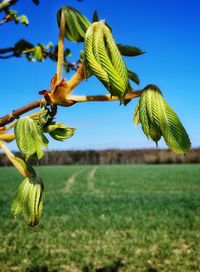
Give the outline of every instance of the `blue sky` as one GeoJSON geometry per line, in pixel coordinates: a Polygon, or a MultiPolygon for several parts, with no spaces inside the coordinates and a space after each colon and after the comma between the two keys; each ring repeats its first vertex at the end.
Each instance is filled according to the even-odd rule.
{"type": "MultiPolygon", "coordinates": [[[[164,1],[158,0],[148,1],[143,0],[137,1],[125,0],[121,1],[111,0],[103,0],[99,1],[85,0],[81,2],[73,1],[53,1],[41,0],[41,4],[37,7],[30,1],[20,1],[15,7],[20,14],[25,14],[29,17],[30,27],[25,27],[20,25],[16,26],[12,23],[1,26],[0,48],[10,46],[23,37],[33,43],[41,42],[46,44],[50,41],[57,44],[58,30],[56,19],[56,13],[59,8],[65,5],[70,5],[78,9],[91,20],[93,12],[96,8],[100,18],[107,20],[112,27],[116,42],[140,47],[146,54],[133,58],[126,58],[127,65],[139,75],[141,82],[139,88],[144,88],[148,83],[153,83],[159,86],[168,102],[176,111],[190,136],[193,147],[200,147],[200,94],[199,90],[200,82],[200,18],[199,14],[200,4],[198,0],[185,0],[164,1]]],[[[63,122],[78,129],[76,135],[68,141],[62,143],[51,140],[48,149],[84,149],[93,148],[97,149],[112,148],[155,148],[155,143],[147,139],[142,132],[141,127],[135,127],[132,120],[134,110],[137,100],[133,100],[127,107],[119,106],[119,102],[89,103],[78,104],[70,108],[60,108],[57,117],[57,121],[63,122]]],[[[1,60],[1,98],[0,102],[1,116],[21,106],[39,98],[38,91],[49,88],[49,81],[56,71],[56,64],[49,61],[41,63],[29,63],[23,58],[15,59],[1,60]]],[[[108,93],[100,82],[94,77],[90,80],[83,83],[75,90],[75,94],[103,94],[108,93]]],[[[83,46],[66,40],[65,45],[73,50],[70,61],[77,60],[79,51],[83,46]]],[[[158,147],[165,148],[165,143],[161,140],[158,147]]],[[[66,80],[71,75],[63,73],[66,80]]],[[[12,143],[12,149],[16,148],[12,143]]]]}

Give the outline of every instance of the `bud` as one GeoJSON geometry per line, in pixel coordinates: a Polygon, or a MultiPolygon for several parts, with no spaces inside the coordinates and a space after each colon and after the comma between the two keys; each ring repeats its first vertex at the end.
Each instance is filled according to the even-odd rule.
{"type": "Polygon", "coordinates": [[[76,129],[74,128],[72,128],[62,123],[52,122],[51,124],[46,127],[45,128],[45,132],[49,133],[50,136],[56,140],[61,141],[63,141],[73,136],[75,132],[76,129]]]}

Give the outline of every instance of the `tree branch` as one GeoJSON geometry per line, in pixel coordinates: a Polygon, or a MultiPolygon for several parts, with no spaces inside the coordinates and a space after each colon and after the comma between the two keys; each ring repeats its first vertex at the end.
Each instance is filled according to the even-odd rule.
{"type": "MultiPolygon", "coordinates": [[[[119,100],[119,97],[110,95],[111,94],[106,94],[108,95],[103,95],[85,96],[78,96],[74,95],[68,96],[68,100],[75,101],[76,103],[79,102],[98,102],[115,101],[119,100]]],[[[138,91],[129,92],[126,94],[125,99],[132,99],[136,98],[140,96],[142,92],[142,90],[136,90],[138,91]]]]}
{"type": "Polygon", "coordinates": [[[0,54],[3,54],[12,52],[13,54],[14,50],[14,47],[7,47],[9,48],[4,48],[0,49],[0,54]]]}
{"type": "Polygon", "coordinates": [[[0,5],[0,12],[4,10],[10,6],[15,4],[18,0],[5,0],[1,2],[0,5]]]}
{"type": "MultiPolygon", "coordinates": [[[[42,98],[26,105],[16,110],[15,110],[11,113],[6,115],[1,118],[0,119],[0,127],[5,126],[5,125],[10,123],[14,120],[19,118],[21,115],[39,107],[40,107],[41,103],[46,103],[45,99],[43,98],[42,98]]],[[[75,103],[86,102],[95,102],[112,101],[116,101],[120,99],[116,96],[112,96],[110,94],[106,95],[102,95],[86,96],[79,96],[74,95],[68,96],[63,106],[69,106],[67,107],[74,105],[75,103]]],[[[128,92],[126,96],[125,95],[125,99],[133,99],[140,96],[142,92],[142,90],[137,90],[139,91],[128,92]]]]}
{"type": "Polygon", "coordinates": [[[10,113],[6,115],[1,118],[0,119],[0,127],[4,126],[9,123],[10,123],[14,120],[17,119],[23,114],[39,107],[42,103],[46,103],[45,99],[43,98],[39,100],[37,100],[22,107],[16,110],[13,110],[12,113],[10,113]]]}

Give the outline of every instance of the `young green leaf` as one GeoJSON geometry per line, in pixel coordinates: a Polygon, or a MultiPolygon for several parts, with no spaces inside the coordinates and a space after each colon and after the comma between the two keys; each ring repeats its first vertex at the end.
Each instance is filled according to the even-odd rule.
{"type": "Polygon", "coordinates": [[[52,122],[47,126],[45,128],[45,132],[49,133],[50,136],[56,140],[61,141],[63,141],[70,138],[74,135],[76,129],[70,127],[65,125],[66,124],[54,122],[52,122]]]}
{"type": "Polygon", "coordinates": [[[155,122],[152,122],[149,129],[149,136],[156,144],[156,146],[161,137],[162,136],[160,128],[155,122]]]}
{"type": "Polygon", "coordinates": [[[93,17],[92,22],[98,22],[99,20],[98,13],[96,9],[93,14],[93,17]]]}
{"type": "Polygon", "coordinates": [[[149,138],[150,122],[148,113],[147,108],[147,96],[145,91],[143,91],[140,97],[139,104],[139,116],[142,127],[144,133],[147,137],[148,138],[149,138]]]}
{"type": "Polygon", "coordinates": [[[137,74],[130,70],[128,70],[128,78],[138,85],[140,84],[140,82],[139,78],[137,74]]]}
{"type": "Polygon", "coordinates": [[[19,17],[21,23],[25,25],[26,26],[28,26],[29,22],[28,18],[26,17],[28,16],[22,15],[19,17]]]}
{"type": "Polygon", "coordinates": [[[177,115],[167,103],[158,87],[154,85],[149,85],[144,88],[141,96],[139,102],[139,106],[137,106],[134,116],[134,121],[137,123],[141,122],[142,128],[144,132],[147,137],[152,139],[157,143],[160,139],[162,135],[166,143],[173,152],[177,153],[184,154],[188,152],[191,146],[190,140],[188,135],[183,126],[177,115]]]}
{"type": "Polygon", "coordinates": [[[14,130],[16,138],[16,142],[19,149],[25,157],[27,159],[31,157],[33,158],[40,159],[42,158],[43,154],[42,148],[47,147],[48,145],[48,141],[46,137],[44,135],[41,126],[29,117],[25,117],[21,118],[16,122],[14,130]]]}
{"type": "Polygon", "coordinates": [[[127,89],[128,85],[128,75],[126,66],[117,47],[115,42],[109,29],[102,20],[91,25],[88,29],[85,36],[85,59],[87,64],[89,68],[92,72],[104,85],[110,92],[113,95],[118,96],[122,100],[127,89]]]}
{"type": "Polygon", "coordinates": [[[134,123],[135,125],[139,125],[140,123],[140,109],[139,108],[140,104],[138,100],[138,104],[137,102],[136,107],[134,113],[134,119],[133,117],[134,123]]]}
{"type": "Polygon", "coordinates": [[[121,55],[130,57],[137,56],[144,54],[146,52],[140,51],[142,50],[137,47],[124,45],[120,44],[117,44],[117,46],[121,54],[121,55]]]}
{"type": "Polygon", "coordinates": [[[74,8],[67,6],[64,7],[58,11],[57,16],[58,26],[60,26],[61,13],[63,9],[66,24],[65,25],[65,36],[68,40],[78,42],[83,42],[84,40],[85,34],[87,30],[90,25],[90,23],[86,17],[82,15],[79,11],[74,8]]]}
{"type": "Polygon", "coordinates": [[[32,178],[27,178],[22,182],[17,191],[11,209],[15,217],[22,213],[26,222],[29,226],[34,226],[38,224],[41,216],[41,211],[43,204],[43,200],[44,186],[42,181],[40,177],[36,177],[32,178]]]}
{"type": "Polygon", "coordinates": [[[176,153],[180,153],[186,154],[189,150],[191,147],[191,143],[188,135],[186,131],[174,110],[172,109],[161,95],[157,95],[159,104],[158,103],[159,117],[160,127],[161,131],[166,143],[169,147],[170,149],[176,153]]]}

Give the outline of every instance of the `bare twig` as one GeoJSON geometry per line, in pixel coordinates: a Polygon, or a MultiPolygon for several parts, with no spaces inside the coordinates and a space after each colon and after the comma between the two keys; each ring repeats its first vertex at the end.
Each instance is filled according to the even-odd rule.
{"type": "Polygon", "coordinates": [[[0,49],[0,54],[11,53],[15,52],[14,51],[14,47],[7,47],[9,48],[4,48],[0,49]]]}
{"type": "Polygon", "coordinates": [[[4,126],[9,123],[10,123],[14,120],[18,118],[23,114],[39,107],[40,107],[41,103],[45,103],[45,99],[43,98],[39,100],[37,100],[22,107],[16,110],[12,111],[12,113],[6,115],[1,118],[0,119],[0,127],[4,126]]]}

